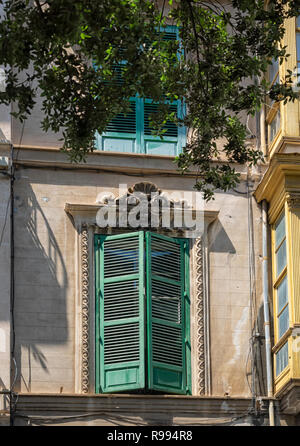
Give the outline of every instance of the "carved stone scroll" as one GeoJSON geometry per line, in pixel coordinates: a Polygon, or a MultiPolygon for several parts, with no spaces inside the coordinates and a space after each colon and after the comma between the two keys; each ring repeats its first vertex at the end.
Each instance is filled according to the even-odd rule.
{"type": "Polygon", "coordinates": [[[205,395],[205,329],[204,306],[204,297],[203,256],[203,252],[202,239],[198,238],[196,241],[196,263],[195,267],[196,271],[196,306],[197,328],[197,361],[198,395],[205,395]]]}
{"type": "Polygon", "coordinates": [[[83,224],[81,232],[81,265],[82,277],[81,284],[82,296],[81,300],[82,314],[82,361],[81,365],[82,369],[81,378],[81,389],[82,393],[89,393],[89,263],[88,240],[88,227],[83,224]]]}

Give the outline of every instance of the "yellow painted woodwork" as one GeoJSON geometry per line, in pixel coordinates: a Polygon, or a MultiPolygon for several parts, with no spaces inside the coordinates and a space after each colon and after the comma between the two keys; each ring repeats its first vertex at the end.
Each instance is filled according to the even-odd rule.
{"type": "MultiPolygon", "coordinates": [[[[268,159],[271,159],[276,153],[284,151],[284,145],[283,143],[285,138],[291,138],[296,141],[295,152],[300,152],[299,139],[300,141],[300,101],[299,100],[292,102],[290,101],[286,104],[280,103],[280,114],[281,116],[280,129],[272,142],[268,142],[267,149],[268,159]]],[[[287,19],[285,25],[285,34],[281,44],[287,46],[287,52],[290,56],[279,67],[279,77],[283,82],[288,69],[296,73],[297,63],[296,40],[296,19],[295,17],[287,19]]],[[[266,117],[267,115],[266,122],[268,126],[273,118],[272,111],[267,110],[266,117]]]]}
{"type": "Polygon", "coordinates": [[[289,208],[289,239],[288,243],[289,253],[290,273],[291,283],[290,292],[292,297],[291,310],[291,316],[293,324],[300,324],[300,270],[299,266],[300,256],[300,201],[299,204],[299,208],[289,208]]]}
{"type": "MultiPolygon", "coordinates": [[[[290,380],[300,380],[300,338],[297,342],[297,336],[300,337],[300,153],[276,153],[271,160],[269,167],[255,192],[255,196],[258,202],[264,199],[268,201],[269,205],[268,217],[271,228],[272,258],[272,292],[274,323],[274,340],[275,344],[272,350],[274,355],[274,371],[276,371],[276,353],[286,341],[288,341],[289,359],[289,364],[278,376],[274,378],[274,387],[275,395],[282,392],[290,380]],[[289,329],[279,340],[278,336],[277,315],[277,287],[281,280],[287,273],[288,287],[289,321],[289,329]],[[283,212],[285,213],[285,217],[287,260],[286,268],[277,276],[275,269],[275,224],[283,212]],[[298,351],[294,351],[293,346],[298,342],[298,351]]],[[[288,147],[288,142],[283,143],[288,147]]]]}
{"type": "MultiPolygon", "coordinates": [[[[294,72],[297,66],[296,45],[296,19],[294,16],[293,18],[287,19],[285,25],[285,34],[283,40],[283,45],[287,45],[287,53],[291,55],[284,61],[280,67],[280,77],[284,79],[288,69],[294,72]]],[[[285,105],[282,105],[283,120],[282,127],[282,131],[284,136],[299,136],[299,101],[289,102],[285,105]]]]}
{"type": "MultiPolygon", "coordinates": [[[[276,397],[279,391],[287,385],[292,378],[293,374],[292,370],[291,351],[292,341],[290,337],[288,340],[289,360],[289,365],[276,377],[275,375],[274,384],[274,393],[276,397]]],[[[276,371],[276,357],[274,353],[273,359],[274,371],[276,371]]]]}

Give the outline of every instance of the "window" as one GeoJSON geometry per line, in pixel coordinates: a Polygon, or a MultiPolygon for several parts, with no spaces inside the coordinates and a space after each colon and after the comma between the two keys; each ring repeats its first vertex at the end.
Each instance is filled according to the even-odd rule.
{"type": "Polygon", "coordinates": [[[189,289],[188,240],[173,238],[149,232],[138,231],[130,233],[114,235],[95,235],[96,281],[96,393],[118,392],[131,390],[156,391],[168,393],[185,394],[191,393],[190,374],[189,289]]]}
{"type": "Polygon", "coordinates": [[[300,76],[299,78],[300,72],[300,16],[298,16],[296,22],[296,39],[297,55],[297,59],[298,77],[298,84],[300,81],[300,76]]]}
{"type": "MultiPolygon", "coordinates": [[[[162,155],[175,156],[180,153],[185,143],[185,136],[186,132],[184,127],[177,127],[172,121],[167,121],[164,127],[165,132],[162,139],[158,136],[153,136],[149,118],[151,114],[155,114],[157,110],[158,105],[149,99],[143,99],[136,96],[130,99],[130,112],[125,115],[121,114],[117,115],[109,124],[106,132],[101,135],[97,134],[96,142],[98,150],[124,152],[153,154],[154,155],[162,155]]],[[[179,40],[178,32],[178,28],[173,26],[164,27],[163,40],[179,40]]],[[[184,115],[184,104],[180,101],[176,101],[169,104],[171,112],[176,114],[181,119],[184,115]]],[[[121,80],[121,67],[115,67],[119,70],[121,80]]]]}
{"type": "MultiPolygon", "coordinates": [[[[280,114],[280,104],[273,101],[275,100],[268,100],[268,106],[270,107],[269,111],[267,115],[268,131],[268,140],[270,144],[275,138],[280,128],[281,119],[280,114]]],[[[273,59],[269,67],[269,81],[272,86],[279,83],[279,63],[277,59],[273,59]]]]}
{"type": "MultiPolygon", "coordinates": [[[[275,281],[274,285],[275,297],[276,331],[277,343],[287,331],[289,327],[289,310],[288,293],[287,270],[286,241],[285,214],[283,213],[275,224],[274,233],[275,274],[275,281]]],[[[285,345],[276,353],[276,375],[280,374],[287,365],[288,365],[287,344],[285,345]]]]}
{"type": "Polygon", "coordinates": [[[280,129],[280,121],[281,123],[280,116],[280,109],[278,106],[278,109],[275,115],[269,125],[269,142],[271,143],[274,139],[280,129]]]}
{"type": "Polygon", "coordinates": [[[276,374],[277,376],[287,367],[288,363],[288,342],[286,342],[281,349],[277,352],[276,357],[276,374]]]}

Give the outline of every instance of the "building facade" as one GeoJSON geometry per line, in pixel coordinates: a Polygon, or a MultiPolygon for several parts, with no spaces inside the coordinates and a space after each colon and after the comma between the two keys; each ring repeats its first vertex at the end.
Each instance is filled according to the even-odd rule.
{"type": "MultiPolygon", "coordinates": [[[[264,149],[266,163],[250,169],[246,166],[235,166],[241,175],[241,181],[237,188],[226,193],[216,191],[215,200],[197,206],[194,189],[196,171],[181,175],[174,164],[174,157],[182,147],[185,135],[169,124],[163,143],[152,137],[147,125],[150,104],[134,104],[126,122],[118,116],[105,135],[97,136],[98,150],[87,156],[87,162],[73,165],[59,148],[59,136],[39,130],[40,110],[38,104],[29,119],[22,125],[10,116],[11,107],[0,107],[0,178],[0,275],[1,279],[0,320],[0,424],[28,425],[267,425],[271,422],[269,406],[275,407],[274,424],[279,425],[300,425],[300,354],[297,347],[300,327],[299,276],[298,270],[300,226],[299,171],[300,162],[299,105],[298,101],[284,105],[270,104],[261,113],[261,125],[257,118],[248,123],[252,134],[247,143],[264,149]],[[270,307],[272,358],[272,389],[270,393],[266,355],[266,285],[270,307]],[[197,232],[190,231],[182,219],[183,203],[188,196],[191,200],[185,213],[200,224],[197,232]],[[114,223],[102,228],[98,219],[109,210],[113,211],[114,223]],[[263,211],[268,205],[268,237],[263,236],[263,211]],[[155,225],[148,218],[149,206],[157,202],[155,225]],[[163,225],[163,209],[158,203],[164,203],[169,213],[169,224],[163,225]],[[268,275],[263,273],[267,261],[268,275]]],[[[270,72],[275,79],[299,61],[299,20],[290,19],[287,25],[286,42],[292,55],[288,62],[270,72]]]]}

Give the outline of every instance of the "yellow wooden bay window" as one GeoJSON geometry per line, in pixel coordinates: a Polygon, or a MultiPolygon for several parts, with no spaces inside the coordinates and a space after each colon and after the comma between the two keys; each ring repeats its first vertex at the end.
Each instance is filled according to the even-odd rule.
{"type": "Polygon", "coordinates": [[[292,401],[297,401],[297,396],[300,391],[300,263],[300,153],[275,153],[272,157],[269,167],[255,193],[258,203],[265,199],[269,204],[268,219],[271,231],[271,250],[272,278],[270,289],[270,299],[273,304],[273,328],[274,340],[272,349],[273,357],[274,395],[279,398],[285,398],[287,410],[296,410],[296,406],[290,407],[292,401]]]}

